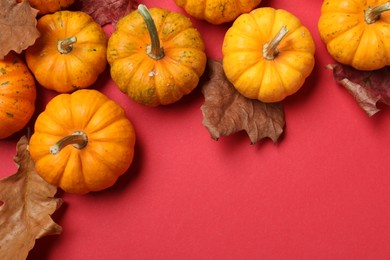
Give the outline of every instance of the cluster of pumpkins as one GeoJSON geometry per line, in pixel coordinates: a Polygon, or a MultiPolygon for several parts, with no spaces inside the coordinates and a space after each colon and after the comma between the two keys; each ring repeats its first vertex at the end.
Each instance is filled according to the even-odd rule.
{"type": "MultiPolygon", "coordinates": [[[[46,109],[38,116],[30,142],[30,152],[39,174],[48,182],[68,192],[80,194],[104,189],[113,185],[119,176],[126,172],[133,160],[135,139],[134,129],[121,107],[97,90],[89,89],[109,63],[111,77],[120,90],[125,93],[134,101],[147,106],[167,105],[176,102],[195,88],[205,70],[207,59],[202,36],[185,15],[160,8],[148,8],[140,3],[138,9],[120,19],[108,40],[103,30],[86,12],[64,10],[76,0],[44,1],[30,0],[30,4],[41,12],[36,26],[41,35],[25,52],[25,62],[16,53],[9,53],[0,63],[0,104],[1,114],[0,139],[6,138],[24,127],[32,117],[36,96],[35,81],[45,88],[60,92],[47,105],[46,109]]],[[[234,21],[226,33],[222,46],[223,68],[227,78],[243,96],[265,102],[278,102],[297,92],[311,73],[315,62],[315,44],[309,31],[296,16],[285,10],[268,7],[256,8],[262,0],[219,0],[207,1],[207,5],[194,0],[175,0],[189,15],[213,24],[220,24],[234,21]]],[[[324,0],[318,27],[322,39],[335,60],[361,70],[375,70],[390,64],[390,29],[389,1],[324,0]]]]}

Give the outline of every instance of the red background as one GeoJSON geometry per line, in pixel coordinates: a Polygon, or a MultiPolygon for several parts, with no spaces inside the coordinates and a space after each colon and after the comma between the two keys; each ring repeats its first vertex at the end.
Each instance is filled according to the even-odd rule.
{"type": "MultiPolygon", "coordinates": [[[[296,15],[312,33],[317,47],[315,69],[300,91],[284,101],[286,124],[283,135],[275,145],[269,138],[252,146],[244,131],[214,142],[202,122],[201,106],[204,100],[199,88],[175,104],[163,107],[149,108],[135,103],[119,91],[110,79],[108,67],[93,87],[100,90],[123,106],[134,125],[137,135],[134,163],[113,187],[103,191],[82,196],[58,193],[66,202],[52,217],[63,229],[63,234],[38,239],[28,259],[146,259],[222,259],[226,260],[257,259],[390,259],[390,201],[389,148],[390,111],[387,107],[370,119],[345,90],[333,81],[331,72],[324,67],[332,61],[319,37],[317,26],[322,1],[305,0],[301,1],[264,0],[260,5],[286,9],[296,15]]],[[[192,19],[194,24],[204,36],[208,57],[221,59],[221,46],[224,34],[230,24],[216,26],[192,19]]],[[[12,160],[18,138],[26,133],[26,129],[0,142],[0,178],[17,172],[12,160]]],[[[56,94],[38,87],[37,114],[28,125],[32,128],[34,118],[43,110],[46,102],[56,94]]],[[[139,1],[150,7],[160,7],[184,13],[173,1],[139,1]]],[[[107,33],[112,32],[112,26],[106,26],[107,33]]]]}

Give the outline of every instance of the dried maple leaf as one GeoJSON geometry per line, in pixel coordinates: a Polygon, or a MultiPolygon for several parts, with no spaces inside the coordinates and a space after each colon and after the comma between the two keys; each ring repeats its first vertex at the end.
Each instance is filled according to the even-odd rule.
{"type": "Polygon", "coordinates": [[[32,8],[30,5],[28,0],[24,0],[20,2],[16,0],[0,0],[0,59],[2,59],[12,50],[18,53],[20,53],[28,47],[32,45],[39,36],[39,32],[36,27],[37,22],[36,17],[38,10],[32,8]]]}
{"type": "Polygon", "coordinates": [[[19,166],[18,170],[15,174],[0,180],[0,217],[0,259],[25,259],[35,243],[35,240],[46,235],[61,233],[62,228],[53,221],[50,216],[62,203],[62,200],[58,198],[53,198],[57,190],[57,188],[47,183],[36,173],[34,164],[30,157],[28,150],[28,142],[26,137],[22,137],[17,144],[17,153],[14,160],[19,166]]]}
{"type": "Polygon", "coordinates": [[[201,108],[203,115],[203,125],[207,128],[210,133],[212,138],[217,140],[221,136],[227,136],[242,130],[246,131],[250,139],[252,144],[266,137],[271,138],[275,143],[283,131],[285,122],[283,109],[281,103],[264,103],[257,100],[248,99],[240,94],[227,79],[224,73],[221,62],[210,59],[208,62],[208,68],[210,75],[210,79],[202,86],[202,92],[205,98],[205,101],[201,108]]]}
{"type": "Polygon", "coordinates": [[[127,14],[136,8],[137,2],[133,0],[82,0],[80,10],[90,15],[95,21],[101,25],[103,25],[111,23],[116,24],[120,18],[127,14]]]}
{"type": "Polygon", "coordinates": [[[390,67],[384,67],[383,69],[372,71],[360,71],[348,66],[337,63],[326,66],[333,71],[333,75],[336,81],[347,89],[350,94],[355,98],[361,108],[366,112],[369,117],[380,111],[376,103],[381,102],[390,106],[390,67]]]}

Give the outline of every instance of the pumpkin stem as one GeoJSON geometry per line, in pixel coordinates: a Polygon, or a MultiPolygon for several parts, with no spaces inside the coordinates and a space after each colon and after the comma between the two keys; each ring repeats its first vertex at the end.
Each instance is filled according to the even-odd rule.
{"type": "Polygon", "coordinates": [[[265,43],[263,47],[263,57],[268,60],[272,60],[277,56],[279,52],[277,48],[281,41],[285,36],[288,32],[288,29],[284,25],[280,30],[275,36],[269,43],[265,43]]]}
{"type": "Polygon", "coordinates": [[[59,140],[57,143],[50,147],[50,153],[54,155],[58,154],[65,146],[69,145],[73,145],[75,148],[80,149],[84,148],[87,145],[88,141],[87,135],[83,132],[79,131],[74,132],[74,133],[59,140]]]}
{"type": "Polygon", "coordinates": [[[73,44],[77,42],[77,38],[75,36],[71,36],[73,37],[66,38],[58,41],[57,43],[57,47],[58,51],[62,54],[66,54],[72,51],[73,47],[73,44]]]}
{"type": "Polygon", "coordinates": [[[381,13],[385,12],[390,10],[390,2],[388,2],[381,5],[374,7],[370,7],[366,10],[364,14],[365,16],[365,20],[367,24],[371,24],[375,22],[380,19],[381,13]]]}
{"type": "Polygon", "coordinates": [[[151,44],[147,46],[147,54],[152,58],[156,60],[158,60],[164,57],[164,51],[162,47],[160,46],[160,42],[156,26],[150,13],[148,9],[145,5],[139,3],[138,7],[138,11],[139,13],[143,18],[147,26],[151,40],[151,44]]]}

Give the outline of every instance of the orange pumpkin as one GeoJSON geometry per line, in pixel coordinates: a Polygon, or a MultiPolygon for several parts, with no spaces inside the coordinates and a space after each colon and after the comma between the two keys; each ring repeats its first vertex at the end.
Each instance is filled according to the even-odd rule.
{"type": "Polygon", "coordinates": [[[135,135],[134,128],[126,116],[124,110],[116,103],[97,90],[77,90],[71,94],[61,94],[53,98],[47,105],[45,110],[37,118],[33,134],[30,141],[30,154],[35,163],[37,173],[48,182],[70,193],[82,194],[92,191],[98,191],[110,187],[115,183],[119,176],[126,172],[132,162],[134,153],[135,135]]]}
{"type": "Polygon", "coordinates": [[[321,38],[325,44],[330,55],[337,61],[344,64],[349,65],[359,70],[376,70],[390,65],[390,2],[386,0],[327,0],[322,3],[320,19],[319,18],[318,27],[321,38]]]}
{"type": "Polygon", "coordinates": [[[93,84],[104,70],[107,64],[106,53],[107,38],[101,26],[94,21],[88,14],[78,11],[59,11],[52,14],[48,14],[43,16],[38,20],[37,27],[41,35],[37,40],[34,45],[29,47],[26,51],[26,61],[30,69],[39,83],[45,88],[54,90],[58,92],[70,92],[79,89],[86,88],[93,84]]]}
{"type": "Polygon", "coordinates": [[[179,13],[157,8],[148,9],[143,5],[139,5],[139,12],[135,11],[124,17],[117,23],[116,30],[109,39],[107,50],[107,59],[111,66],[111,76],[119,89],[135,101],[144,105],[151,106],[164,105],[174,103],[193,90],[197,85],[206,65],[205,46],[200,34],[193,26],[190,19],[179,13]]]}
{"type": "Polygon", "coordinates": [[[39,14],[43,15],[44,14],[51,13],[68,8],[71,5],[76,1],[74,0],[28,0],[31,6],[36,9],[39,10],[39,14]]]}
{"type": "Polygon", "coordinates": [[[241,14],[249,12],[253,9],[260,4],[261,0],[207,0],[209,1],[201,0],[175,0],[176,4],[181,7],[190,15],[198,19],[205,20],[210,23],[215,24],[220,24],[233,21],[241,14]]]}
{"type": "Polygon", "coordinates": [[[314,55],[315,51],[315,45],[311,34],[307,28],[303,26],[298,18],[286,10],[266,7],[256,9],[247,14],[240,15],[226,33],[224,38],[222,50],[223,54],[223,68],[228,79],[241,94],[248,98],[257,99],[263,102],[278,102],[295,93],[302,87],[306,79],[311,73],[314,67],[315,61],[314,55]]]}
{"type": "Polygon", "coordinates": [[[31,118],[35,110],[36,88],[34,79],[26,65],[15,53],[11,52],[2,60],[0,60],[0,139],[6,138],[25,127],[31,118]]]}

